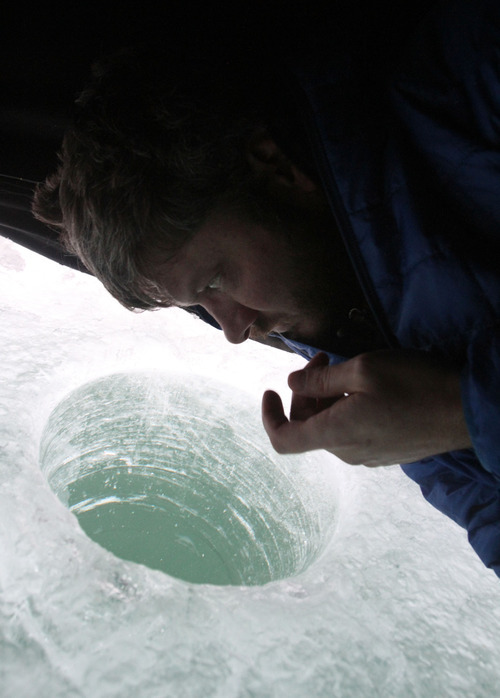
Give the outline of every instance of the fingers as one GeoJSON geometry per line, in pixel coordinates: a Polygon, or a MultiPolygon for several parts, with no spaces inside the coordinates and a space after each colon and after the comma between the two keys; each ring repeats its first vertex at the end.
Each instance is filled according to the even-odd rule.
{"type": "Polygon", "coordinates": [[[262,421],[267,434],[275,450],[279,453],[290,453],[294,452],[287,443],[287,437],[289,433],[290,424],[284,412],[282,400],[278,394],[273,391],[266,391],[263,396],[262,405],[262,421]]]}
{"type": "Polygon", "coordinates": [[[311,417],[318,412],[318,405],[319,401],[318,399],[300,395],[293,393],[292,395],[290,409],[290,419],[292,420],[303,421],[311,417]]]}
{"type": "Polygon", "coordinates": [[[293,392],[290,422],[284,413],[282,401],[276,393],[268,392],[264,395],[262,415],[265,429],[274,448],[280,453],[297,453],[320,449],[328,450],[347,463],[375,466],[416,461],[434,454],[465,447],[471,442],[462,438],[462,426],[465,422],[460,401],[460,376],[454,370],[451,375],[453,383],[450,389],[450,369],[444,370],[423,354],[415,355],[400,351],[386,351],[360,355],[341,364],[332,366],[321,365],[324,359],[317,357],[304,369],[289,375],[289,384],[293,392]]]}
{"type": "MultiPolygon", "coordinates": [[[[320,402],[318,399],[293,393],[292,396],[290,410],[290,419],[302,421],[308,419],[319,411],[320,411],[320,402]]],[[[325,353],[321,352],[314,356],[304,368],[303,370],[307,371],[316,367],[328,365],[329,358],[325,353]]],[[[321,405],[321,409],[324,409],[324,405],[321,405]]]]}
{"type": "MultiPolygon", "coordinates": [[[[289,421],[284,412],[282,401],[278,394],[273,391],[266,391],[263,397],[262,406],[262,418],[265,429],[275,450],[281,453],[296,453],[303,452],[311,448],[316,448],[311,438],[310,425],[306,430],[300,427],[301,422],[305,422],[333,403],[335,399],[322,400],[317,398],[299,394],[294,392],[292,396],[289,421]]],[[[302,371],[295,373],[302,374],[328,366],[329,359],[325,353],[320,352],[313,357],[302,371]]]]}
{"type": "Polygon", "coordinates": [[[311,398],[323,398],[336,399],[343,396],[346,393],[352,391],[352,386],[350,380],[349,362],[332,366],[328,366],[328,357],[324,354],[319,354],[303,369],[291,373],[288,379],[289,386],[295,395],[305,396],[311,398]],[[321,357],[326,357],[326,364],[324,358],[321,357]]]}
{"type": "Polygon", "coordinates": [[[289,421],[284,412],[281,398],[273,391],[266,391],[263,396],[262,407],[262,419],[264,427],[274,449],[279,453],[299,453],[320,448],[316,443],[315,429],[311,427],[310,421],[289,421]]]}
{"type": "Polygon", "coordinates": [[[267,433],[276,431],[284,424],[288,423],[288,420],[284,412],[282,400],[276,392],[269,390],[264,393],[262,403],[262,419],[267,433]]]}
{"type": "Polygon", "coordinates": [[[312,368],[316,368],[322,366],[327,366],[329,363],[329,358],[327,354],[323,352],[319,352],[310,360],[302,370],[306,371],[312,368]]]}

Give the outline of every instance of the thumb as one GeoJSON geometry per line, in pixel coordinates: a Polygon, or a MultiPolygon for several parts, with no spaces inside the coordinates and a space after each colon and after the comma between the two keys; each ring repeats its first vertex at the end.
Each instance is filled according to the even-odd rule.
{"type": "Polygon", "coordinates": [[[264,425],[267,431],[273,430],[278,428],[288,420],[284,412],[282,400],[278,394],[271,390],[266,390],[263,396],[262,403],[262,417],[264,425]]]}

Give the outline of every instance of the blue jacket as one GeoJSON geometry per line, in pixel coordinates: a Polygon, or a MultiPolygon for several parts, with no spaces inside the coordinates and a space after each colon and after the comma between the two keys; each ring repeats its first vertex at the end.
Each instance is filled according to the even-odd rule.
{"type": "MultiPolygon", "coordinates": [[[[456,0],[438,5],[417,28],[405,52],[405,57],[381,91],[364,90],[357,67],[340,59],[332,66],[309,65],[296,69],[309,133],[322,182],[362,288],[388,340],[401,347],[433,352],[461,369],[464,411],[474,448],[440,455],[402,466],[405,473],[419,484],[427,500],[467,530],[469,541],[484,563],[500,576],[500,2],[496,0],[456,0]]],[[[310,357],[316,349],[286,341],[296,351],[310,357]]]]}

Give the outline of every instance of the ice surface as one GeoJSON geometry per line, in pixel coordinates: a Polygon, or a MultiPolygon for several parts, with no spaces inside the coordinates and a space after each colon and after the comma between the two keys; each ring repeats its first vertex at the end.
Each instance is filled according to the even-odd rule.
{"type": "MultiPolygon", "coordinates": [[[[63,268],[0,239],[0,354],[0,694],[1,698],[48,697],[296,698],[487,697],[497,696],[500,683],[500,597],[497,577],[484,568],[468,545],[463,531],[429,506],[398,468],[372,470],[349,467],[327,454],[285,458],[272,454],[259,428],[259,395],[269,386],[285,394],[287,373],[303,363],[298,357],[250,343],[228,346],[218,332],[178,310],[131,315],[109,297],[94,279],[63,268]],[[183,485],[183,470],[176,464],[173,483],[188,501],[196,522],[203,518],[197,503],[211,497],[221,515],[227,492],[230,526],[226,529],[223,516],[211,520],[213,529],[248,531],[239,547],[250,552],[252,536],[264,548],[262,568],[274,569],[271,582],[261,585],[244,568],[239,587],[229,571],[224,585],[194,583],[115,555],[88,537],[67,507],[109,496],[100,481],[82,493],[71,489],[93,460],[78,441],[96,429],[104,435],[120,433],[120,416],[133,419],[113,445],[103,446],[97,435],[86,448],[108,449],[111,489],[124,476],[125,487],[116,498],[146,493],[126,479],[124,468],[156,467],[167,442],[175,449],[185,442],[194,453],[200,491],[183,485]],[[179,403],[193,401],[197,389],[213,406],[190,432],[179,403]],[[209,438],[223,443],[228,433],[235,449],[211,460],[205,451],[221,455],[223,447],[210,447],[209,438]],[[136,451],[128,451],[126,432],[140,413],[143,430],[130,441],[136,451]],[[100,420],[98,390],[109,387],[108,418],[100,420]],[[122,402],[131,388],[136,402],[125,409],[122,402]],[[123,391],[113,381],[124,379],[123,391]],[[92,410],[82,407],[91,398],[92,410]]],[[[187,550],[194,541],[191,529],[183,534],[187,550]]]]}

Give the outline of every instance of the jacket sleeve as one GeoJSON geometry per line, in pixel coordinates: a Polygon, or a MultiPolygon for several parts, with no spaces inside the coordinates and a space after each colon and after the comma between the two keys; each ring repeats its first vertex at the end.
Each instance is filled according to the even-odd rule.
{"type": "Polygon", "coordinates": [[[423,495],[427,501],[466,530],[469,542],[483,563],[500,577],[500,487],[498,481],[481,467],[473,450],[468,449],[444,454],[415,463],[403,465],[402,470],[420,486],[423,495]]]}
{"type": "Polygon", "coordinates": [[[462,373],[462,396],[465,415],[469,431],[475,451],[483,467],[496,478],[500,486],[500,323],[495,327],[482,329],[470,344],[468,348],[467,362],[462,373]]]}
{"type": "Polygon", "coordinates": [[[446,210],[459,213],[461,224],[442,231],[442,236],[449,238],[454,249],[458,249],[475,279],[477,293],[483,296],[481,315],[467,319],[469,329],[463,358],[462,392],[465,415],[475,450],[484,468],[500,480],[500,270],[498,262],[500,258],[500,2],[496,0],[447,0],[429,14],[415,34],[394,84],[392,98],[399,126],[432,182],[436,201],[446,210]],[[452,235],[463,240],[450,239],[452,235]]]}
{"type": "Polygon", "coordinates": [[[500,576],[500,275],[498,261],[500,254],[500,2],[496,0],[454,0],[442,3],[426,19],[415,36],[415,43],[409,49],[405,66],[396,81],[392,97],[399,125],[412,149],[417,154],[444,206],[458,213],[463,223],[463,231],[471,233],[463,248],[470,263],[477,262],[482,271],[477,277],[477,289],[484,299],[482,317],[471,321],[472,326],[464,350],[461,382],[464,411],[473,446],[471,450],[454,452],[402,467],[404,472],[419,484],[425,499],[466,529],[470,543],[484,563],[500,576]]]}

